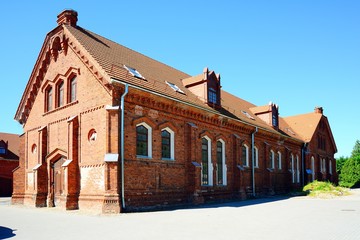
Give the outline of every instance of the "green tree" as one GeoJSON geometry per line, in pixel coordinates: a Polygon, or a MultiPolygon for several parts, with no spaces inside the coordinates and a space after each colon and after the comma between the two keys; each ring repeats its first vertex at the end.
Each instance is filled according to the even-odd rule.
{"type": "Polygon", "coordinates": [[[357,155],[357,156],[349,158],[344,164],[342,168],[340,176],[339,175],[340,180],[339,185],[343,187],[355,187],[360,185],[360,155],[357,155]]]}
{"type": "Polygon", "coordinates": [[[352,157],[360,156],[360,142],[358,139],[355,143],[355,144],[352,151],[351,156],[352,157]]]}
{"type": "Polygon", "coordinates": [[[345,163],[349,158],[347,157],[341,156],[340,158],[336,159],[336,168],[337,174],[341,174],[341,169],[342,171],[343,166],[345,163]]]}

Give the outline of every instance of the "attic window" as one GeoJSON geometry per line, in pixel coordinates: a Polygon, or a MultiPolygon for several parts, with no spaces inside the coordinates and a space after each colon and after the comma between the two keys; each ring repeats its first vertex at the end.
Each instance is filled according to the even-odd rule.
{"type": "Polygon", "coordinates": [[[166,84],[167,84],[175,91],[180,93],[185,94],[177,85],[166,81],[165,80],[166,84]]]}
{"type": "Polygon", "coordinates": [[[255,120],[255,118],[253,117],[247,112],[243,110],[241,112],[247,117],[250,119],[255,120]]]}
{"type": "Polygon", "coordinates": [[[6,148],[2,147],[0,147],[0,154],[6,154],[6,148]]]}
{"type": "Polygon", "coordinates": [[[136,69],[129,67],[125,65],[124,66],[130,73],[132,75],[135,77],[143,79],[145,79],[136,69]]]}
{"type": "Polygon", "coordinates": [[[217,102],[217,94],[215,89],[211,88],[209,88],[208,99],[209,103],[211,103],[216,104],[217,102]]]}

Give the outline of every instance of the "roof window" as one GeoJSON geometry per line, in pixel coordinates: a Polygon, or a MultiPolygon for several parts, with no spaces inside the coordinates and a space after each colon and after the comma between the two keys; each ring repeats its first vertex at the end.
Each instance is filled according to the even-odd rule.
{"type": "Polygon", "coordinates": [[[241,112],[247,117],[250,119],[255,120],[255,118],[253,117],[247,112],[243,110],[241,112]]]}
{"type": "Polygon", "coordinates": [[[134,68],[132,68],[128,66],[124,65],[124,66],[130,73],[132,75],[135,77],[143,79],[146,79],[134,68]]]}
{"type": "Polygon", "coordinates": [[[180,93],[185,94],[177,85],[166,81],[165,80],[166,84],[167,84],[175,91],[180,93]]]}

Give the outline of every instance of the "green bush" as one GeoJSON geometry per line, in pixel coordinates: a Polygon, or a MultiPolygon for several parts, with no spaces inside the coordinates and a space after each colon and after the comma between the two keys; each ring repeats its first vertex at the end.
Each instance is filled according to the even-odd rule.
{"type": "Polygon", "coordinates": [[[316,197],[321,196],[319,197],[339,196],[346,195],[348,191],[347,189],[341,187],[335,186],[332,183],[328,182],[322,182],[316,180],[304,186],[303,191],[307,192],[309,197],[310,196],[316,197]]]}
{"type": "Polygon", "coordinates": [[[359,186],[360,184],[360,156],[358,155],[359,156],[352,157],[344,163],[343,167],[342,168],[340,176],[339,175],[340,180],[339,185],[341,186],[350,188],[355,186],[359,186]]]}

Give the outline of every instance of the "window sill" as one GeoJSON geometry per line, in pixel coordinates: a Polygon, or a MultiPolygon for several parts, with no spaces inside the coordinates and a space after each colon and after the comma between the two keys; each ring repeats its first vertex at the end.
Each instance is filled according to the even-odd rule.
{"type": "Polygon", "coordinates": [[[169,158],[163,158],[160,160],[167,161],[175,161],[175,159],[169,158]]]}
{"type": "Polygon", "coordinates": [[[137,155],[136,157],[140,159],[146,159],[150,160],[153,158],[148,156],[137,155]]]}
{"type": "Polygon", "coordinates": [[[58,107],[54,109],[44,113],[43,116],[49,115],[50,114],[61,110],[67,108],[76,104],[78,104],[78,100],[77,100],[73,102],[72,102],[60,107],[58,107]]]}

